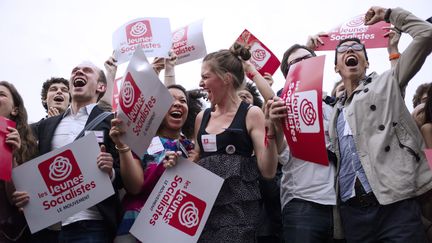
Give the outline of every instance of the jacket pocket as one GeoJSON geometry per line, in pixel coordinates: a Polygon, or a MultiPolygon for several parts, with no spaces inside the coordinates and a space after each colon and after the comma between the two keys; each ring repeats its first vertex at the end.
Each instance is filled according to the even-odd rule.
{"type": "Polygon", "coordinates": [[[415,143],[412,137],[407,131],[402,124],[398,123],[400,124],[395,124],[395,134],[397,138],[399,145],[399,147],[407,152],[414,157],[418,163],[421,159],[419,153],[419,152],[414,149],[415,143]]]}

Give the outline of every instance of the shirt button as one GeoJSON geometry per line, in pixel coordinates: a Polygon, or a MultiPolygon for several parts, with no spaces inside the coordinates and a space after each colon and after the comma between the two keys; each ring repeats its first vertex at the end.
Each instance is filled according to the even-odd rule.
{"type": "Polygon", "coordinates": [[[367,88],[366,88],[362,91],[366,93],[370,90],[367,88]]]}
{"type": "Polygon", "coordinates": [[[376,106],[375,105],[371,105],[370,108],[373,112],[374,111],[376,110],[376,106]]]}
{"type": "Polygon", "coordinates": [[[385,152],[389,152],[390,150],[390,146],[387,146],[384,148],[385,152]]]}
{"type": "Polygon", "coordinates": [[[378,129],[382,131],[383,129],[384,131],[385,127],[382,123],[381,125],[379,125],[378,129]]]}

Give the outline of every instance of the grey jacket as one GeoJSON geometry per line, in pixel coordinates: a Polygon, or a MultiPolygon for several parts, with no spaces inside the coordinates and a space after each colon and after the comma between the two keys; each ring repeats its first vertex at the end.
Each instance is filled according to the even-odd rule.
{"type": "MultiPolygon", "coordinates": [[[[380,204],[384,205],[420,195],[432,189],[432,173],[428,166],[423,150],[424,142],[420,133],[406,106],[402,96],[408,83],[422,66],[426,58],[432,50],[432,25],[416,17],[406,10],[394,8],[390,16],[390,22],[397,28],[411,36],[413,40],[400,57],[396,66],[380,75],[373,73],[360,83],[351,96],[340,102],[335,106],[329,129],[331,141],[336,154],[340,158],[336,128],[337,117],[339,113],[339,108],[344,105],[346,119],[352,131],[357,150],[360,160],[372,189],[380,204]]],[[[338,158],[338,172],[340,163],[338,158]]]]}

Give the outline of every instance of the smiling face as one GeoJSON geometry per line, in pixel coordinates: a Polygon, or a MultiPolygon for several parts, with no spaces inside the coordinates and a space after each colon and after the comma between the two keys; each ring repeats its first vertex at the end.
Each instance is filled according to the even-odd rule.
{"type": "Polygon", "coordinates": [[[106,84],[98,81],[101,70],[92,63],[85,62],[80,64],[72,70],[70,81],[70,91],[72,98],[73,102],[84,102],[89,104],[92,103],[96,103],[98,99],[100,93],[104,92],[106,88],[106,84]]]}
{"type": "Polygon", "coordinates": [[[49,88],[47,91],[47,96],[46,100],[47,106],[48,108],[52,107],[57,108],[60,112],[64,111],[68,107],[70,98],[69,87],[62,83],[53,83],[49,88]]]}
{"type": "Polygon", "coordinates": [[[165,116],[163,122],[163,127],[172,131],[176,131],[180,132],[187,118],[188,114],[188,107],[186,95],[183,91],[177,88],[169,88],[169,91],[172,96],[174,100],[168,112],[165,116]]]}
{"type": "Polygon", "coordinates": [[[11,119],[12,116],[16,116],[18,113],[18,108],[16,107],[15,106],[12,95],[10,91],[6,86],[2,85],[0,85],[0,116],[7,117],[5,118],[11,119]]]}
{"type": "Polygon", "coordinates": [[[202,65],[201,72],[201,80],[199,84],[200,87],[207,93],[208,99],[212,104],[218,104],[225,97],[227,93],[226,93],[228,82],[224,82],[224,80],[213,71],[212,71],[210,63],[208,61],[204,61],[202,65]]]}
{"type": "Polygon", "coordinates": [[[338,72],[343,79],[348,79],[358,81],[365,77],[366,69],[368,68],[369,64],[366,58],[364,50],[359,48],[359,43],[355,41],[346,41],[339,46],[340,50],[337,49],[337,53],[336,57],[337,59],[337,63],[335,66],[335,71],[338,72]]]}

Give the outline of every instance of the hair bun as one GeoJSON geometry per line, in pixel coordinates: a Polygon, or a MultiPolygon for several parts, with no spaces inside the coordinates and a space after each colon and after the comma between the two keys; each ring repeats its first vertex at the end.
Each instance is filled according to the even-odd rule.
{"type": "Polygon", "coordinates": [[[236,43],[233,44],[230,49],[230,52],[234,55],[241,58],[242,60],[246,61],[250,59],[251,58],[251,54],[249,50],[244,46],[236,42],[236,43]]]}

